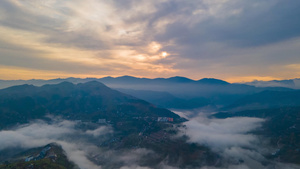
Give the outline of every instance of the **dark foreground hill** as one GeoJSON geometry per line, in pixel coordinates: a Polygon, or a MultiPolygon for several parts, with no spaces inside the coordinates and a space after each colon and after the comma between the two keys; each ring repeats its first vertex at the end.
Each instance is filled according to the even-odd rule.
{"type": "Polygon", "coordinates": [[[67,157],[61,146],[58,145],[54,143],[43,146],[45,147],[33,148],[18,154],[13,157],[10,162],[6,161],[4,164],[0,164],[0,169],[53,169],[74,169],[75,165],[67,159],[67,157]],[[23,159],[26,158],[26,160],[23,159]]]}
{"type": "Polygon", "coordinates": [[[149,117],[153,118],[162,117],[167,117],[174,118],[174,121],[179,120],[181,117],[166,109],[158,108],[147,102],[126,94],[111,89],[99,82],[91,81],[92,82],[82,83],[75,85],[68,82],[52,85],[45,85],[41,87],[38,87],[30,85],[26,85],[16,86],[0,90],[0,108],[1,124],[0,128],[19,123],[27,123],[29,120],[42,118],[47,114],[58,115],[68,119],[77,120],[83,120],[96,121],[99,119],[105,119],[112,122],[119,121],[119,119],[123,119],[137,117],[149,117]]]}

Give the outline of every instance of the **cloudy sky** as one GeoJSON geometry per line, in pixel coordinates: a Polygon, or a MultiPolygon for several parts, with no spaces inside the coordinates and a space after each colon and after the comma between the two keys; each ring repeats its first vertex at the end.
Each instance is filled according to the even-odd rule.
{"type": "Polygon", "coordinates": [[[95,77],[128,75],[153,78],[158,77],[184,76],[194,79],[209,77],[219,78],[232,82],[258,80],[285,79],[300,77],[300,1],[294,0],[253,0],[249,1],[237,0],[113,0],[0,0],[0,79],[27,79],[38,78],[42,79],[71,77],[95,77]]]}

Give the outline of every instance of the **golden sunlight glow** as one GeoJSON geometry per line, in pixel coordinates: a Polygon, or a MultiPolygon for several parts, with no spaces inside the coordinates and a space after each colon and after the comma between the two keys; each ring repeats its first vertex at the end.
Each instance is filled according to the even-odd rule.
{"type": "Polygon", "coordinates": [[[278,80],[282,80],[282,78],[278,78],[267,76],[244,76],[242,77],[237,77],[225,78],[224,80],[231,83],[247,82],[250,82],[255,80],[262,81],[278,80]]]}
{"type": "MultiPolygon", "coordinates": [[[[181,43],[186,41],[193,42],[194,30],[200,29],[205,32],[200,25],[210,18],[216,20],[241,14],[243,8],[227,9],[228,0],[214,1],[204,0],[199,7],[191,8],[190,1],[184,6],[189,12],[181,12],[174,8],[172,15],[159,16],[164,8],[158,8],[166,1],[134,1],[134,8],[123,8],[122,3],[112,1],[90,0],[83,1],[77,0],[60,1],[56,0],[7,0],[0,3],[9,4],[13,10],[0,10],[0,79],[16,79],[41,78],[101,76],[116,76],[125,74],[140,77],[157,77],[184,76],[195,79],[206,77],[211,77],[225,80],[229,82],[247,82],[255,80],[275,80],[296,78],[300,77],[299,49],[300,41],[299,36],[282,41],[252,48],[247,47],[243,48],[231,44],[227,44],[217,38],[212,41],[203,40],[195,41],[195,45],[181,43]],[[178,30],[192,30],[185,32],[187,36],[177,35],[178,30]],[[174,26],[182,23],[183,27],[179,29],[174,26]],[[272,62],[267,61],[269,57],[273,57],[272,62]],[[201,8],[204,3],[208,8],[201,8]],[[197,43],[203,44],[199,48],[197,43]],[[286,59],[281,56],[286,55],[286,59]]],[[[195,2],[191,4],[199,4],[195,2]]]]}
{"type": "MultiPolygon", "coordinates": [[[[32,70],[20,67],[13,68],[5,68],[0,64],[0,68],[4,70],[0,74],[0,79],[9,79],[13,76],[13,79],[20,78],[20,79],[37,78],[66,77],[70,76],[77,77],[100,76],[96,68],[98,66],[102,76],[107,72],[101,71],[101,68],[109,67],[106,65],[119,65],[112,68],[108,72],[115,74],[125,67],[131,68],[122,73],[126,74],[130,74],[130,69],[138,69],[138,72],[145,74],[150,68],[152,72],[173,72],[174,70],[169,65],[161,65],[157,66],[154,62],[167,56],[167,53],[162,55],[157,53],[149,54],[147,50],[143,53],[127,47],[119,46],[112,50],[101,50],[103,51],[81,49],[74,47],[65,47],[58,44],[46,44],[43,40],[46,36],[36,33],[34,34],[30,32],[13,29],[9,29],[0,26],[0,32],[5,32],[0,40],[5,40],[11,44],[25,48],[29,48],[39,54],[32,55],[33,59],[35,57],[40,59],[65,63],[78,66],[86,69],[87,67],[91,69],[90,74],[85,71],[79,74],[69,74],[69,72],[62,72],[66,69],[62,68],[63,71],[43,70],[37,71],[33,69],[32,70]]],[[[4,49],[13,56],[22,56],[21,50],[4,49]]],[[[159,43],[154,42],[152,45],[152,50],[158,52],[161,47],[159,43]]]]}
{"type": "MultiPolygon", "coordinates": [[[[95,75],[85,74],[76,74],[68,73],[60,71],[44,71],[32,69],[15,67],[3,66],[0,67],[0,72],[5,72],[5,74],[0,74],[1,75],[1,79],[10,80],[23,79],[21,80],[38,79],[47,79],[62,78],[75,77],[82,78],[91,77],[95,77],[95,75]]],[[[102,77],[106,76],[104,75],[100,76],[102,77]]]]}
{"type": "Polygon", "coordinates": [[[168,53],[166,52],[162,52],[162,54],[161,54],[163,58],[167,57],[168,55],[168,53]]]}

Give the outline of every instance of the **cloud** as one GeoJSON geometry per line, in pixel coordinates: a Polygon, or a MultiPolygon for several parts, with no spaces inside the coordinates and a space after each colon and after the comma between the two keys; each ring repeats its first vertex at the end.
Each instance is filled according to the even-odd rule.
{"type": "MultiPolygon", "coordinates": [[[[166,0],[161,1],[131,0],[121,1],[117,0],[109,1],[86,0],[88,1],[72,0],[61,1],[55,0],[40,1],[34,0],[23,1],[17,0],[12,1],[4,0],[0,2],[0,28],[3,36],[0,40],[0,51],[5,54],[5,58],[1,58],[2,66],[16,67],[26,69],[51,72],[60,76],[64,74],[73,74],[73,76],[87,75],[92,76],[108,75],[119,76],[120,72],[131,75],[152,77],[182,75],[197,79],[209,75],[219,78],[266,76],[281,78],[291,78],[291,72],[295,72],[289,65],[300,62],[298,55],[298,41],[300,34],[300,23],[298,19],[300,2],[292,1],[284,2],[279,0],[271,1],[262,1],[256,0],[252,1],[230,0],[226,1],[210,0],[185,1],[179,0],[174,1],[166,0]],[[149,50],[149,44],[159,46],[155,50],[149,50]],[[169,53],[164,57],[160,54],[164,52],[169,53]],[[13,48],[21,48],[21,50],[13,50],[13,48]],[[280,68],[280,73],[274,67],[280,68]]],[[[32,77],[38,76],[32,73],[32,77]]]]}
{"type": "MultiPolygon", "coordinates": [[[[15,150],[19,148],[25,149],[44,146],[54,142],[62,146],[69,160],[74,162],[79,168],[84,169],[119,168],[128,169],[126,168],[142,169],[155,168],[174,169],[181,168],[178,166],[170,166],[165,163],[165,159],[160,159],[160,156],[150,149],[143,148],[129,149],[109,149],[99,146],[103,142],[114,138],[112,128],[108,126],[93,127],[85,130],[79,128],[80,122],[65,120],[55,117],[49,117],[51,120],[47,122],[40,120],[33,121],[28,124],[17,126],[8,130],[0,130],[0,153],[11,148],[15,150]],[[152,160],[158,163],[147,163],[152,160]]],[[[231,118],[222,120],[220,119],[209,119],[201,114],[185,124],[187,128],[183,132],[190,137],[189,142],[207,145],[215,152],[222,157],[222,161],[217,165],[221,166],[216,168],[223,169],[227,168],[231,169],[240,168],[254,168],[261,169],[269,167],[297,169],[300,167],[296,165],[278,163],[266,160],[264,154],[269,152],[268,145],[261,141],[259,137],[249,134],[250,131],[256,129],[265,120],[254,118],[231,118]]],[[[214,167],[207,167],[201,169],[213,169],[214,167]]]]}
{"type": "Polygon", "coordinates": [[[136,166],[124,166],[119,169],[151,169],[147,167],[136,166]]]}
{"type": "Polygon", "coordinates": [[[217,149],[223,149],[228,147],[241,146],[245,146],[252,147],[252,145],[257,143],[257,138],[253,135],[247,133],[259,127],[264,120],[264,119],[243,117],[239,118],[215,119],[210,119],[199,117],[186,122],[185,124],[187,128],[186,134],[190,137],[189,141],[207,145],[217,149]]]}
{"type": "Polygon", "coordinates": [[[132,150],[128,152],[124,152],[126,153],[123,155],[121,155],[120,160],[121,161],[125,162],[127,164],[135,164],[137,161],[138,160],[142,157],[144,157],[148,156],[152,154],[154,154],[154,152],[143,148],[140,149],[132,150]]]}
{"type": "MultiPolygon", "coordinates": [[[[101,166],[99,166],[95,164],[87,158],[88,156],[88,152],[85,151],[86,147],[83,147],[86,145],[81,144],[77,144],[61,141],[56,142],[61,145],[63,149],[66,153],[69,160],[73,161],[80,169],[101,169],[101,166]]],[[[93,148],[99,149],[97,147],[93,146],[93,148]]]]}
{"type": "MultiPolygon", "coordinates": [[[[47,144],[54,142],[62,146],[63,149],[66,153],[67,157],[82,169],[98,169],[102,167],[93,163],[88,157],[89,153],[96,151],[101,151],[95,145],[88,141],[84,140],[84,138],[88,138],[87,136],[84,131],[75,130],[77,123],[73,121],[63,120],[58,119],[54,118],[51,123],[40,120],[35,121],[25,125],[19,126],[14,129],[10,130],[4,130],[0,131],[0,151],[11,148],[23,148],[23,149],[39,147],[44,146],[47,144]]],[[[109,132],[104,129],[105,128],[101,128],[101,132],[99,129],[94,130],[95,136],[103,136],[109,132]]],[[[85,132],[89,134],[92,130],[85,132]]]]}
{"type": "Polygon", "coordinates": [[[35,121],[37,122],[26,125],[21,126],[14,130],[4,130],[0,132],[1,139],[0,140],[1,143],[0,150],[2,150],[6,148],[17,147],[25,148],[29,148],[41,146],[48,144],[62,137],[62,136],[74,133],[74,127],[75,123],[68,121],[63,121],[53,124],[48,124],[43,121],[35,121]]]}
{"type": "Polygon", "coordinates": [[[148,169],[148,167],[142,166],[139,164],[149,158],[157,157],[156,156],[155,152],[144,148],[132,149],[122,149],[112,150],[101,147],[98,146],[104,142],[113,139],[112,132],[113,134],[113,129],[109,126],[102,126],[92,129],[84,130],[79,127],[82,124],[79,122],[64,120],[57,117],[49,116],[51,120],[48,122],[41,120],[32,121],[31,123],[14,127],[14,128],[7,130],[0,130],[0,153],[5,153],[6,150],[11,149],[17,150],[21,148],[23,150],[30,148],[41,147],[51,143],[56,143],[60,145],[65,152],[69,160],[73,162],[81,169],[94,169],[109,168],[118,166],[120,168],[148,169]]]}
{"type": "Polygon", "coordinates": [[[173,3],[171,8],[170,2],[161,4],[167,6],[163,10],[169,10],[169,13],[174,13],[182,17],[167,26],[168,32],[164,33],[162,38],[169,39],[175,37],[178,42],[183,44],[186,43],[194,45],[195,44],[204,44],[208,42],[224,42],[239,46],[253,46],[269,44],[288,39],[292,37],[297,37],[300,35],[299,28],[299,23],[295,17],[300,12],[296,10],[295,6],[299,6],[299,3],[286,3],[278,0],[270,2],[254,1],[248,2],[236,0],[223,1],[211,0],[211,1],[204,0],[200,1],[187,2],[183,1],[177,1],[177,3],[173,3]],[[287,12],[283,15],[279,15],[278,11],[287,12]],[[287,24],[287,27],[281,27],[283,23],[287,24]],[[180,6],[183,6],[187,8],[177,8],[180,6]],[[253,25],[258,24],[259,26],[253,25]]]}
{"type": "Polygon", "coordinates": [[[101,126],[96,129],[92,130],[88,130],[87,129],[86,134],[93,135],[94,137],[98,137],[105,134],[109,134],[113,132],[111,128],[106,126],[101,126]]]}
{"type": "Polygon", "coordinates": [[[195,117],[184,123],[185,127],[181,128],[180,136],[184,135],[188,136],[188,142],[208,146],[213,151],[222,157],[219,162],[217,167],[205,166],[200,169],[248,169],[255,168],[259,169],[270,168],[285,168],[298,169],[299,165],[285,164],[274,161],[268,160],[265,156],[270,154],[273,150],[270,146],[267,138],[256,135],[250,132],[260,128],[266,119],[245,117],[238,117],[222,119],[217,119],[207,118],[209,113],[189,112],[181,112],[190,116],[192,113],[195,117]]]}

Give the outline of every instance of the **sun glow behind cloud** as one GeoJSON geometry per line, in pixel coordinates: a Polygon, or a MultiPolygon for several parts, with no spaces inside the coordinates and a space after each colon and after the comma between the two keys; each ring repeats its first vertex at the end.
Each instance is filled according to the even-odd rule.
{"type": "MultiPolygon", "coordinates": [[[[12,3],[18,7],[23,9],[30,13],[45,16],[52,16],[49,18],[65,22],[49,30],[50,36],[44,32],[23,30],[4,27],[0,27],[1,32],[5,32],[2,40],[10,43],[40,53],[36,57],[74,65],[87,67],[99,67],[99,71],[87,71],[74,76],[80,76],[88,74],[91,76],[97,76],[107,74],[117,75],[119,71],[130,74],[131,71],[148,72],[175,72],[171,65],[158,64],[153,62],[166,58],[166,54],[160,55],[159,51],[163,46],[157,42],[149,42],[149,50],[144,50],[143,44],[136,46],[131,46],[123,43],[135,43],[139,40],[143,23],[129,24],[125,24],[120,13],[116,13],[113,4],[108,2],[90,0],[85,2],[79,1],[67,1],[63,2],[51,1],[13,1],[12,3]],[[100,68],[111,67],[106,72],[100,68]],[[56,10],[62,8],[66,8],[67,12],[63,10],[56,10]],[[57,32],[63,36],[56,35],[57,32]],[[94,42],[91,38],[95,37],[94,42]],[[39,10],[32,10],[36,8],[39,10]]],[[[21,52],[14,50],[10,50],[10,54],[17,58],[21,52]]],[[[59,70],[68,74],[76,74],[71,70],[59,70]]],[[[143,8],[145,4],[141,3],[140,7],[135,10],[139,11],[143,8]]],[[[23,75],[14,78],[25,78],[23,75]]],[[[9,71],[8,67],[4,68],[9,71]]],[[[35,76],[32,74],[35,78],[40,75],[35,76]]],[[[58,71],[50,70],[53,72],[58,71]]]]}
{"type": "MultiPolygon", "coordinates": [[[[281,4],[281,1],[267,2],[256,1],[251,3],[237,0],[221,1],[214,0],[188,1],[177,1],[172,3],[168,0],[140,1],[130,0],[126,1],[70,0],[63,1],[53,0],[42,1],[38,0],[23,1],[19,0],[2,0],[0,4],[0,30],[3,34],[0,38],[0,67],[4,68],[9,72],[15,72],[15,68],[36,71],[36,75],[31,74],[32,78],[40,77],[39,72],[48,72],[52,74],[58,71],[57,77],[71,74],[76,77],[91,76],[97,77],[107,75],[115,76],[127,74],[142,77],[167,77],[177,75],[185,76],[195,79],[206,77],[212,77],[232,81],[237,81],[259,79],[267,79],[264,77],[271,77],[277,79],[290,78],[300,75],[296,65],[300,63],[299,57],[295,54],[299,53],[299,32],[294,29],[293,39],[282,30],[280,37],[271,37],[278,35],[277,30],[269,30],[264,27],[251,29],[244,27],[242,23],[257,19],[268,10],[267,16],[276,20],[283,21],[277,14],[277,6],[281,4]],[[256,14],[244,12],[250,9],[256,9],[256,14]],[[258,69],[262,73],[257,73],[258,69]],[[273,69],[277,66],[278,70],[273,69]]],[[[261,22],[274,29],[280,30],[280,26],[267,22],[261,22]]],[[[28,76],[15,75],[12,79],[28,78],[28,76]]],[[[7,78],[7,73],[0,73],[0,79],[7,78]]],[[[289,4],[286,8],[290,12],[295,12],[289,4]]]]}

